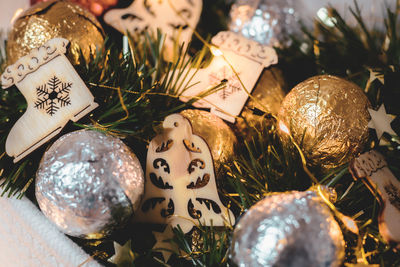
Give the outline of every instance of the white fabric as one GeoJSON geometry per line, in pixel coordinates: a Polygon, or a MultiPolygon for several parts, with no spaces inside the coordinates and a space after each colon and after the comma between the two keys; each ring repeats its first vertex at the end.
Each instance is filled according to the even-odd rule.
{"type": "Polygon", "coordinates": [[[35,205],[26,198],[20,200],[1,197],[0,200],[0,266],[5,266],[12,267],[17,266],[26,267],[34,267],[38,266],[43,267],[73,266],[94,267],[101,266],[95,261],[78,246],[57,229],[40,211],[35,205]]]}

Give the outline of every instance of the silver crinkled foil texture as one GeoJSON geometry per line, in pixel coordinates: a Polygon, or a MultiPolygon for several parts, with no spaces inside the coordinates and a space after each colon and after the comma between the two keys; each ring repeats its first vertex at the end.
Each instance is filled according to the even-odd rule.
{"type": "Polygon", "coordinates": [[[103,238],[126,223],[138,207],[144,190],[144,174],[138,159],[120,139],[96,131],[86,130],[81,130],[64,135],[60,138],[45,152],[37,172],[36,183],[36,198],[43,213],[65,233],[72,236],[87,238],[103,238]]]}
{"type": "Polygon", "coordinates": [[[285,46],[290,45],[291,41],[289,36],[299,31],[298,22],[298,15],[295,9],[293,0],[237,0],[233,5],[230,14],[231,21],[229,26],[229,30],[239,33],[249,39],[253,39],[260,43],[272,46],[277,46],[281,45],[285,46]]]}
{"type": "Polygon", "coordinates": [[[271,195],[260,201],[247,211],[235,227],[230,252],[230,256],[233,262],[239,266],[249,266],[253,267],[260,266],[294,266],[298,267],[339,266],[344,258],[344,242],[341,230],[327,206],[315,191],[300,192],[295,191],[271,195]]]}

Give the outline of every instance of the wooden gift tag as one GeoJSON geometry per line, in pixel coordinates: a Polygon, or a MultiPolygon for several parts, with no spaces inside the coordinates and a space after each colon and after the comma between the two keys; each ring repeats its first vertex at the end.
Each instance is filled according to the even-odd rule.
{"type": "Polygon", "coordinates": [[[224,226],[228,223],[234,224],[235,219],[231,211],[223,205],[219,198],[215,178],[213,160],[207,144],[201,137],[193,134],[190,122],[180,114],[173,114],[165,118],[163,124],[164,132],[153,139],[150,143],[147,156],[146,171],[145,194],[140,207],[135,217],[137,221],[161,224],[169,224],[175,227],[179,224],[184,233],[188,233],[199,219],[203,225],[224,226]]]}
{"type": "Polygon", "coordinates": [[[376,151],[370,151],[361,155],[352,162],[350,169],[353,177],[360,179],[366,178],[371,184],[375,186],[382,200],[383,205],[379,217],[379,230],[381,234],[387,242],[393,242],[400,243],[400,182],[389,169],[385,160],[381,154],[376,151]]]}
{"type": "Polygon", "coordinates": [[[193,86],[183,92],[181,99],[184,101],[220,84],[221,82],[225,82],[225,87],[201,100],[197,101],[194,105],[198,107],[210,108],[211,112],[225,120],[233,123],[235,120],[235,116],[239,115],[245,104],[248,98],[248,93],[251,93],[263,69],[278,62],[277,54],[273,48],[248,39],[236,33],[228,31],[224,31],[218,33],[212,40],[213,45],[217,46],[221,55],[216,55],[208,67],[204,69],[196,70],[191,70],[192,73],[197,72],[192,81],[193,86]],[[242,83],[248,91],[247,93],[243,88],[242,83]],[[232,65],[236,73],[231,68],[232,65]]]}
{"type": "Polygon", "coordinates": [[[159,28],[162,33],[167,35],[165,43],[168,59],[172,54],[173,48],[177,40],[179,44],[185,43],[186,45],[190,42],[193,32],[200,18],[202,7],[202,0],[135,0],[130,6],[124,9],[115,9],[110,11],[105,14],[104,19],[106,23],[112,26],[124,34],[127,32],[134,33],[141,33],[147,30],[151,30],[155,33],[159,28]]]}
{"type": "Polygon", "coordinates": [[[15,84],[24,96],[27,102],[27,110],[11,129],[6,141],[6,152],[9,156],[14,157],[14,162],[18,161],[59,133],[69,120],[77,121],[98,106],[94,101],[93,96],[64,54],[66,53],[66,49],[69,41],[62,38],[55,38],[50,40],[45,44],[37,49],[33,49],[29,54],[21,58],[14,64],[7,67],[1,77],[3,90],[15,84]]]}

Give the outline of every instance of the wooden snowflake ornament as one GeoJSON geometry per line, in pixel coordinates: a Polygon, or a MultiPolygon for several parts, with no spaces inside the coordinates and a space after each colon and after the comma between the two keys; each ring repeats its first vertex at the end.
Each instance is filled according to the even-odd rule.
{"type": "Polygon", "coordinates": [[[146,171],[145,194],[136,217],[137,221],[161,224],[169,224],[173,227],[180,225],[184,233],[188,233],[199,220],[204,225],[223,226],[227,224],[234,224],[234,217],[231,211],[223,205],[219,198],[216,184],[212,157],[208,146],[202,138],[193,134],[190,122],[180,114],[173,114],[165,118],[163,124],[164,132],[153,139],[150,143],[147,156],[146,171]]]}
{"type": "Polygon", "coordinates": [[[11,129],[6,141],[6,152],[9,156],[14,157],[14,162],[18,161],[59,133],[69,120],[77,121],[99,105],[94,102],[94,98],[65,55],[69,41],[62,38],[53,38],[41,47],[34,49],[27,55],[21,58],[14,64],[7,67],[1,78],[3,90],[15,84],[27,101],[27,110],[11,129]]]}
{"type": "Polygon", "coordinates": [[[381,209],[379,219],[379,230],[381,234],[387,242],[394,242],[400,245],[400,182],[393,174],[390,170],[383,156],[376,151],[370,151],[361,155],[352,162],[350,169],[353,176],[357,179],[367,179],[367,181],[371,186],[371,190],[375,191],[375,188],[379,194],[381,205],[381,209]]]}

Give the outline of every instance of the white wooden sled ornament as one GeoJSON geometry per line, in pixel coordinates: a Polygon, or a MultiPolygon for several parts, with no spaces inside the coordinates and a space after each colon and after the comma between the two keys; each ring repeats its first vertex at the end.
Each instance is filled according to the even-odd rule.
{"type": "Polygon", "coordinates": [[[353,161],[350,167],[350,170],[353,176],[357,179],[367,179],[374,189],[376,188],[380,196],[382,203],[379,219],[379,230],[381,234],[387,242],[394,242],[400,245],[400,182],[389,169],[383,156],[376,151],[370,151],[361,155],[353,161]]]}
{"type": "Polygon", "coordinates": [[[145,194],[140,207],[135,216],[137,222],[142,222],[160,224],[169,224],[173,227],[180,225],[184,233],[188,233],[199,220],[203,225],[224,226],[228,224],[234,224],[235,219],[232,212],[223,205],[218,195],[212,157],[208,146],[202,138],[193,134],[190,122],[180,114],[172,114],[165,118],[163,124],[164,132],[153,139],[150,143],[147,156],[145,190],[145,194]]]}
{"type": "Polygon", "coordinates": [[[160,29],[162,33],[167,35],[165,42],[165,50],[169,59],[172,54],[173,48],[177,40],[179,44],[183,43],[188,44],[191,39],[194,29],[199,21],[202,9],[202,0],[135,0],[130,6],[124,9],[115,9],[106,13],[104,17],[105,22],[124,34],[127,32],[134,33],[141,33],[147,30],[155,32],[160,29]]]}
{"type": "Polygon", "coordinates": [[[198,70],[194,69],[190,70],[189,77],[196,73],[192,82],[193,86],[183,92],[181,100],[185,101],[213,87],[225,82],[224,88],[212,94],[207,96],[202,100],[197,101],[194,105],[198,107],[210,108],[212,113],[231,123],[235,122],[235,116],[239,115],[245,104],[248,98],[248,94],[252,91],[264,68],[266,68],[278,62],[277,54],[273,48],[248,39],[236,33],[228,31],[222,31],[212,38],[212,44],[220,50],[214,50],[215,56],[210,64],[206,68],[198,70]],[[248,91],[248,93],[244,90],[242,83],[248,91]],[[235,72],[233,71],[231,66],[233,66],[235,72]],[[239,80],[236,74],[241,78],[239,80]]]}
{"type": "Polygon", "coordinates": [[[37,49],[33,49],[29,54],[21,58],[14,64],[7,67],[1,78],[3,90],[15,84],[26,99],[27,103],[27,110],[11,129],[6,141],[6,153],[13,158],[15,163],[36,149],[59,133],[69,120],[77,121],[99,105],[94,102],[94,98],[65,55],[69,41],[62,38],[55,38],[50,40],[45,44],[37,49]]]}

